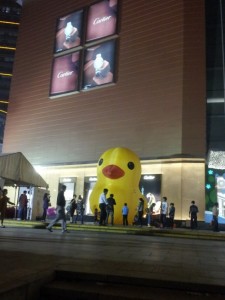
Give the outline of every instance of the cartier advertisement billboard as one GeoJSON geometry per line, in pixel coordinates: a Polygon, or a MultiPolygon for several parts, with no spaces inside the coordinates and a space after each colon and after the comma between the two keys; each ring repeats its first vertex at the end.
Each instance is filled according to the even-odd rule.
{"type": "Polygon", "coordinates": [[[118,0],[105,0],[90,6],[88,12],[87,21],[86,42],[87,42],[99,39],[108,36],[115,34],[117,30],[117,10],[118,0]]]}
{"type": "Polygon", "coordinates": [[[57,19],[56,32],[54,38],[55,41],[52,68],[52,73],[50,91],[50,97],[55,97],[59,95],[88,90],[95,87],[98,87],[115,82],[115,65],[118,35],[117,36],[118,19],[118,6],[119,0],[102,0],[76,11],[67,14],[57,19]]]}
{"type": "Polygon", "coordinates": [[[73,92],[78,90],[79,68],[80,52],[75,52],[70,54],[61,56],[54,58],[53,62],[52,71],[51,85],[50,92],[50,96],[65,93],[73,92]]]}
{"type": "Polygon", "coordinates": [[[116,41],[112,40],[95,46],[90,47],[85,50],[84,58],[83,77],[83,84],[82,89],[89,89],[93,87],[99,86],[114,82],[115,76],[115,63],[116,41]]]}
{"type": "Polygon", "coordinates": [[[55,41],[55,53],[71,49],[80,45],[81,43],[82,32],[83,22],[83,10],[80,10],[68,15],[61,17],[57,20],[57,25],[55,41]]]}

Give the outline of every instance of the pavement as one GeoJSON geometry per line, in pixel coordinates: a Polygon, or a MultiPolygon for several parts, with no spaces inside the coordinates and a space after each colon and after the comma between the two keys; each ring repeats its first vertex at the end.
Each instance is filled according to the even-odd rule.
{"type": "MultiPolygon", "coordinates": [[[[189,291],[188,297],[203,299],[224,299],[225,293],[225,231],[219,232],[213,232],[209,230],[193,230],[180,228],[172,229],[165,229],[128,226],[99,226],[91,224],[79,225],[68,225],[69,233],[62,233],[60,226],[53,227],[53,233],[45,229],[46,224],[39,222],[20,222],[12,220],[5,220],[6,228],[0,228],[0,300],[16,300],[39,299],[39,293],[40,287],[54,279],[54,272],[58,270],[77,273],[95,277],[102,276],[109,278],[120,278],[120,282],[129,283],[141,283],[147,287],[165,291],[168,296],[168,289],[173,291],[173,295],[182,290],[189,291]]],[[[176,299],[187,299],[179,294],[176,299]]],[[[157,299],[171,299],[163,297],[157,299]]]]}

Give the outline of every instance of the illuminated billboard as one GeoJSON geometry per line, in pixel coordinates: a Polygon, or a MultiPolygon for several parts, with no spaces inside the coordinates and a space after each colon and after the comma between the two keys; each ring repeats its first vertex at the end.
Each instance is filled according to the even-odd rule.
{"type": "Polygon", "coordinates": [[[52,68],[52,75],[51,82],[50,95],[57,95],[59,94],[73,92],[78,90],[79,68],[80,52],[76,52],[65,55],[54,58],[52,68]]]}
{"type": "Polygon", "coordinates": [[[77,47],[81,45],[82,30],[83,22],[83,10],[81,10],[71,14],[61,17],[57,20],[57,27],[55,39],[55,51],[56,53],[77,47]]]}
{"type": "Polygon", "coordinates": [[[85,50],[84,60],[83,75],[83,84],[82,89],[86,89],[111,83],[114,81],[115,75],[115,62],[116,40],[110,41],[105,43],[90,47],[85,50]]]}
{"type": "Polygon", "coordinates": [[[117,0],[112,1],[108,0],[106,1],[102,1],[98,3],[94,4],[89,7],[87,19],[87,21],[86,42],[92,41],[98,39],[112,35],[116,33],[117,29],[117,0]]]}

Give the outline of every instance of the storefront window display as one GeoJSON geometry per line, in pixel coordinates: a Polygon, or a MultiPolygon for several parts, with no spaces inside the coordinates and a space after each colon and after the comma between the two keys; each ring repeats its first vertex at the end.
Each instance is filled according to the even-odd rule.
{"type": "Polygon", "coordinates": [[[212,209],[215,203],[218,202],[219,214],[219,224],[225,224],[225,170],[211,169],[207,169],[206,172],[206,203],[205,218],[205,222],[209,224],[212,220],[212,209]]]}

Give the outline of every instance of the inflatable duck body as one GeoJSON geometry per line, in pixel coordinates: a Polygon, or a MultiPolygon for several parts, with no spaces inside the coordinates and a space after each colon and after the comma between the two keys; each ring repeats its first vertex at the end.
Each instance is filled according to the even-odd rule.
{"type": "Polygon", "coordinates": [[[94,210],[99,207],[99,198],[105,188],[109,190],[106,196],[107,199],[112,193],[116,201],[116,205],[114,207],[114,224],[122,224],[122,208],[126,202],[129,209],[128,222],[131,223],[136,212],[138,201],[140,197],[144,198],[140,191],[139,187],[139,183],[141,175],[141,166],[140,161],[138,157],[135,153],[130,150],[126,148],[111,148],[102,154],[98,162],[97,171],[97,181],[90,196],[90,207],[93,214],[94,210]]]}

